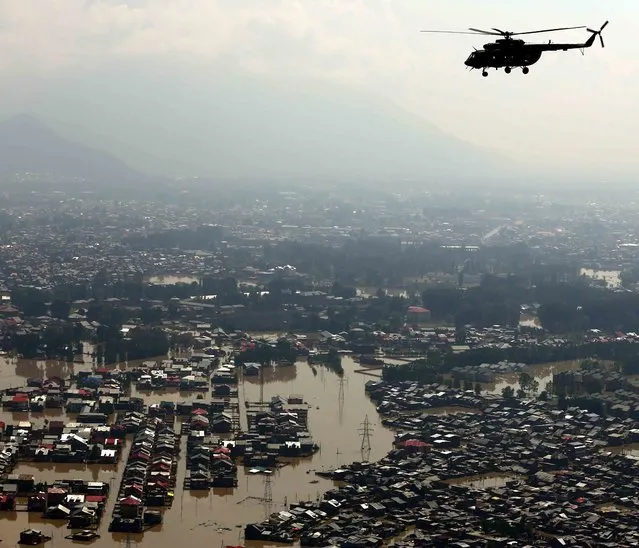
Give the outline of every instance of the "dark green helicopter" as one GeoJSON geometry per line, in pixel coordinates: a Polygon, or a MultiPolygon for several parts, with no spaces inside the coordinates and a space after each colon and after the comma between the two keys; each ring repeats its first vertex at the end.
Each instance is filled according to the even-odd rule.
{"type": "Polygon", "coordinates": [[[484,44],[483,49],[475,49],[465,61],[466,66],[472,69],[481,69],[484,77],[488,76],[487,68],[503,68],[507,74],[511,73],[512,68],[521,67],[523,74],[529,74],[529,66],[538,62],[545,51],[566,51],[572,49],[584,49],[592,46],[597,36],[599,36],[602,48],[604,44],[601,33],[608,24],[607,20],[599,30],[586,29],[592,35],[583,43],[527,43],[523,40],[512,38],[515,36],[584,28],[585,26],[568,27],[522,32],[510,32],[494,28],[489,31],[473,28],[469,28],[471,32],[459,31],[422,30],[421,32],[434,33],[501,36],[494,42],[484,44]]]}

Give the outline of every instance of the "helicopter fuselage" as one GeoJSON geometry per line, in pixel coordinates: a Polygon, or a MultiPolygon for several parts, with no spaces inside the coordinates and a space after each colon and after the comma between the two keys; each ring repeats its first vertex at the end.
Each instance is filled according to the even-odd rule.
{"type": "Polygon", "coordinates": [[[508,38],[496,40],[492,43],[484,44],[483,49],[472,52],[465,62],[466,66],[476,69],[497,68],[527,67],[539,61],[543,53],[549,51],[566,51],[572,49],[581,49],[590,47],[594,41],[595,35],[593,34],[586,43],[527,43],[522,40],[508,38]]]}
{"type": "Polygon", "coordinates": [[[477,69],[508,67],[521,67],[533,65],[541,58],[543,51],[536,48],[531,48],[525,45],[517,45],[492,47],[494,44],[486,44],[483,49],[472,52],[465,62],[466,66],[477,69]]]}

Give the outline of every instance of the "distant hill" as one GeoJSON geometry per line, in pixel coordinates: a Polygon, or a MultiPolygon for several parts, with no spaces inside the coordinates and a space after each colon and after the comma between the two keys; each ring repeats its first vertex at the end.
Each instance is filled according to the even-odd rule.
{"type": "Polygon", "coordinates": [[[28,173],[51,177],[60,180],[82,179],[89,182],[114,184],[135,182],[145,179],[143,175],[109,153],[77,143],[62,137],[38,119],[30,115],[21,114],[0,122],[0,176],[28,173]]]}
{"type": "Polygon", "coordinates": [[[46,104],[40,105],[40,113],[62,134],[110,151],[140,171],[168,175],[200,176],[219,179],[365,181],[391,183],[402,180],[427,181],[461,178],[491,178],[506,169],[512,169],[510,161],[493,152],[464,142],[388,101],[357,90],[324,82],[299,79],[294,75],[287,82],[209,67],[204,71],[178,63],[156,67],[142,63],[124,62],[117,66],[101,67],[87,77],[62,79],[48,89],[46,104]]]}

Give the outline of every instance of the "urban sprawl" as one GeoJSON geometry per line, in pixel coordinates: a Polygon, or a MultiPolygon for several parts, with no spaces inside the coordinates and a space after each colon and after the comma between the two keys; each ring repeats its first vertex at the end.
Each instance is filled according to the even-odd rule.
{"type": "Polygon", "coordinates": [[[65,186],[24,184],[3,192],[0,214],[0,537],[7,543],[37,544],[54,541],[150,543],[157,531],[183,539],[202,531],[197,543],[364,547],[391,546],[639,546],[639,292],[639,211],[631,195],[620,201],[573,194],[504,196],[487,190],[398,192],[334,188],[267,188],[247,185],[213,191],[195,182],[166,188],[146,200],[65,186]]]}

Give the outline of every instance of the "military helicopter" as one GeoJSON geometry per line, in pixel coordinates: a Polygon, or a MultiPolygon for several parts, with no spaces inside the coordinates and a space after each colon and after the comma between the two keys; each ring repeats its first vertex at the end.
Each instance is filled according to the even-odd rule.
{"type": "Polygon", "coordinates": [[[465,65],[471,69],[482,69],[482,76],[488,77],[487,68],[503,69],[509,75],[514,67],[522,67],[523,74],[529,74],[529,66],[538,62],[545,51],[566,51],[570,49],[583,49],[591,47],[598,35],[603,48],[604,44],[601,33],[608,24],[607,20],[599,30],[593,30],[583,26],[557,28],[523,32],[511,32],[493,28],[489,31],[472,28],[468,28],[472,32],[460,31],[423,30],[420,32],[433,33],[481,35],[500,36],[495,42],[484,44],[483,49],[475,49],[465,61],[465,65]],[[585,28],[592,34],[585,43],[551,43],[527,43],[523,40],[512,38],[516,36],[560,31],[585,28]]]}

